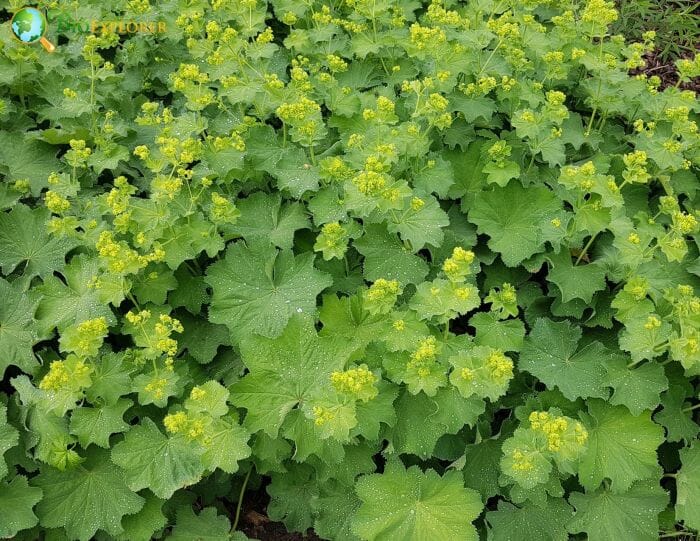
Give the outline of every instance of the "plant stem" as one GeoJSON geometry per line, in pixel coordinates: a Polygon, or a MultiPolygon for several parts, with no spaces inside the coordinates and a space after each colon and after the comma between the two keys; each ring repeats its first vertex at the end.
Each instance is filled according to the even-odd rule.
{"type": "Polygon", "coordinates": [[[597,236],[597,234],[596,234],[591,236],[591,237],[579,255],[575,263],[575,266],[577,266],[586,254],[592,244],[595,240],[597,236]]]}
{"type": "Polygon", "coordinates": [[[23,62],[21,59],[18,65],[19,86],[19,90],[20,100],[22,104],[22,106],[26,108],[26,105],[24,93],[23,75],[22,70],[23,62]]]}
{"type": "Polygon", "coordinates": [[[231,531],[232,533],[236,531],[239,522],[243,499],[246,488],[254,466],[252,464],[244,480],[240,490],[236,510],[235,516],[231,531]]]}
{"type": "Polygon", "coordinates": [[[685,408],[684,408],[680,411],[684,412],[684,413],[693,411],[697,409],[700,409],[700,403],[693,406],[685,408]]]}

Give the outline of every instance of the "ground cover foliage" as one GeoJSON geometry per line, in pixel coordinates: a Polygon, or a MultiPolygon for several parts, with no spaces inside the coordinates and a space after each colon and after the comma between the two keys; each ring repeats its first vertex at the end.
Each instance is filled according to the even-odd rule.
{"type": "MultiPolygon", "coordinates": [[[[168,24],[164,34],[50,34],[58,46],[54,54],[16,42],[4,22],[0,34],[0,368],[0,538],[59,540],[246,539],[239,527],[240,504],[249,489],[264,485],[271,499],[266,513],[292,531],[314,530],[321,538],[337,540],[650,540],[700,529],[698,386],[700,371],[700,261],[698,254],[699,103],[694,93],[674,87],[659,91],[659,79],[628,75],[655,46],[653,32],[632,44],[608,31],[618,16],[611,2],[554,0],[394,1],[192,0],[55,2],[50,9],[76,20],[161,20],[168,24]]],[[[700,60],[678,60],[681,83],[700,75],[700,60]]]]}

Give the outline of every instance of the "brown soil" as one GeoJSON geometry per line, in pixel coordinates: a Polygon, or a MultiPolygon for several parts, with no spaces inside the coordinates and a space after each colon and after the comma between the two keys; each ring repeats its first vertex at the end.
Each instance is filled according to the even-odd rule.
{"type": "Polygon", "coordinates": [[[304,534],[296,532],[288,532],[285,526],[280,522],[274,522],[267,515],[266,510],[269,498],[263,486],[257,490],[247,492],[243,507],[239,529],[245,533],[249,538],[261,541],[323,541],[322,538],[318,537],[311,528],[304,534]]]}
{"type": "MultiPolygon", "coordinates": [[[[663,61],[655,51],[645,55],[646,65],[644,68],[634,70],[630,73],[634,75],[641,73],[645,73],[648,77],[657,76],[661,78],[661,88],[676,86],[678,79],[677,71],[675,66],[674,59],[670,59],[663,61]]],[[[679,87],[685,90],[692,90],[700,95],[700,77],[689,82],[683,83],[679,87]]],[[[692,54],[688,53],[682,57],[692,58],[692,54]]],[[[700,54],[700,49],[697,53],[700,54]]]]}

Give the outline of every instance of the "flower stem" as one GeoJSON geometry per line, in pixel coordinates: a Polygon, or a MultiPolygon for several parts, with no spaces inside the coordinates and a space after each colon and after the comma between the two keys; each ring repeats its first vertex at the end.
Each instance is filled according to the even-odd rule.
{"type": "Polygon", "coordinates": [[[591,236],[591,237],[579,255],[575,263],[575,266],[577,266],[586,254],[589,249],[595,240],[597,236],[597,234],[596,234],[591,236]]]}
{"type": "Polygon", "coordinates": [[[244,494],[254,466],[252,464],[244,480],[240,490],[236,510],[235,516],[232,527],[231,532],[235,532],[238,526],[243,500],[244,494]]]}

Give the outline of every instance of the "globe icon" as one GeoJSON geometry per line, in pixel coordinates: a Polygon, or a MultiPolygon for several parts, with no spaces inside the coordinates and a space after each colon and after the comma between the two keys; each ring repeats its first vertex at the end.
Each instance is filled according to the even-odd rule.
{"type": "Polygon", "coordinates": [[[12,30],[15,36],[21,41],[28,44],[36,42],[40,40],[46,31],[46,21],[43,15],[38,9],[31,7],[24,7],[15,13],[11,23],[12,30]]]}

